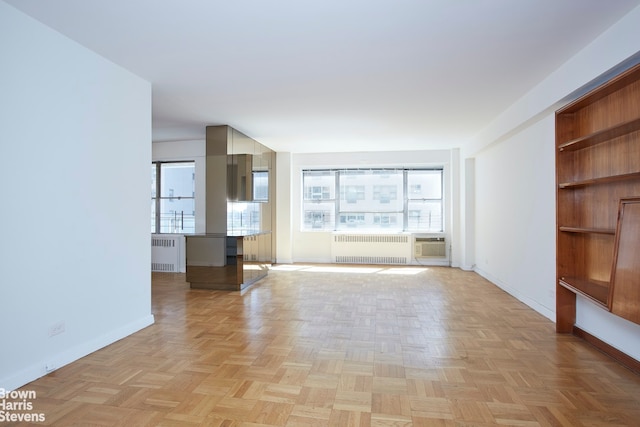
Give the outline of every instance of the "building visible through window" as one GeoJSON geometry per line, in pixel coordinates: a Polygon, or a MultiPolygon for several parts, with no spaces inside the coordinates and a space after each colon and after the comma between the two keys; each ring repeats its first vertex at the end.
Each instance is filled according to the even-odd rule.
{"type": "Polygon", "coordinates": [[[319,231],[349,230],[370,231],[380,230],[389,231],[438,232],[444,231],[443,174],[443,168],[421,169],[374,169],[303,170],[303,199],[302,203],[303,215],[302,229],[319,231]]]}
{"type": "Polygon", "coordinates": [[[195,233],[195,162],[154,162],[152,166],[151,233],[195,233]]]}

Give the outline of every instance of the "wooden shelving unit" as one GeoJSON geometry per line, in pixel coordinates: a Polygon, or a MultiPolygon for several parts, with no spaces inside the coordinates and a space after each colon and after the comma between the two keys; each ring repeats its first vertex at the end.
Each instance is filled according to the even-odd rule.
{"type": "Polygon", "coordinates": [[[575,233],[598,234],[607,234],[614,235],[616,230],[610,229],[583,228],[575,227],[560,226],[558,230],[562,232],[575,233]]]}
{"type": "Polygon", "coordinates": [[[577,150],[608,141],[616,137],[625,135],[638,129],[640,125],[640,118],[638,118],[633,120],[624,122],[608,128],[568,141],[557,146],[559,151],[572,150],[577,150]]]}
{"type": "MultiPolygon", "coordinates": [[[[640,65],[637,65],[556,112],[556,130],[557,272],[556,303],[557,332],[574,333],[576,302],[576,294],[580,294],[615,314],[640,324],[640,282],[634,278],[640,276],[640,233],[633,217],[625,225],[620,223],[622,207],[640,197],[640,65]]],[[[635,204],[628,212],[640,211],[635,204]]]]}
{"type": "Polygon", "coordinates": [[[640,172],[634,172],[617,175],[603,176],[603,177],[587,179],[573,182],[558,183],[558,187],[561,189],[566,189],[572,187],[579,187],[592,185],[605,184],[620,181],[637,180],[640,176],[640,172]]]}
{"type": "Polygon", "coordinates": [[[605,307],[606,307],[610,289],[609,286],[609,282],[605,281],[587,280],[576,277],[563,277],[558,280],[560,285],[572,291],[580,294],[605,307]]]}

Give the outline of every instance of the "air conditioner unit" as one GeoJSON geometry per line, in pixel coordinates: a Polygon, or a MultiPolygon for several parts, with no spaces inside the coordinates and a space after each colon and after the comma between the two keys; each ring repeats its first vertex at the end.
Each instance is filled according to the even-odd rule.
{"type": "Polygon", "coordinates": [[[414,258],[446,258],[447,255],[446,250],[446,241],[444,237],[416,237],[414,240],[414,258]]]}

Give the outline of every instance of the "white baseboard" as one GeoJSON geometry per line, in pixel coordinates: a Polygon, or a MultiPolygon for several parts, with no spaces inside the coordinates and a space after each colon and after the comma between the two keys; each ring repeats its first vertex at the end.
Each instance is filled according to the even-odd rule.
{"type": "Polygon", "coordinates": [[[14,390],[25,385],[62,367],[115,342],[151,325],[154,323],[154,316],[151,314],[136,321],[123,326],[101,336],[90,340],[60,353],[56,354],[47,355],[46,359],[25,368],[4,378],[0,378],[0,387],[8,391],[14,390]]]}
{"type": "Polygon", "coordinates": [[[556,319],[556,315],[554,311],[532,299],[522,294],[512,287],[492,276],[488,273],[476,267],[474,271],[478,274],[503,290],[512,296],[528,306],[537,312],[551,320],[555,323],[556,319]]]}

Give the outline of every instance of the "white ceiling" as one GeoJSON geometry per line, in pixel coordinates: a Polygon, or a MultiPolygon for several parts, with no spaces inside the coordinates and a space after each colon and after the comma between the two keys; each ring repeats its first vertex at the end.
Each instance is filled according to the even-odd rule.
{"type": "Polygon", "coordinates": [[[141,77],[153,83],[153,141],[203,139],[206,125],[228,124],[278,151],[305,152],[411,150],[462,146],[516,100],[637,5],[640,0],[156,0],[4,0],[10,4],[141,77]]]}

